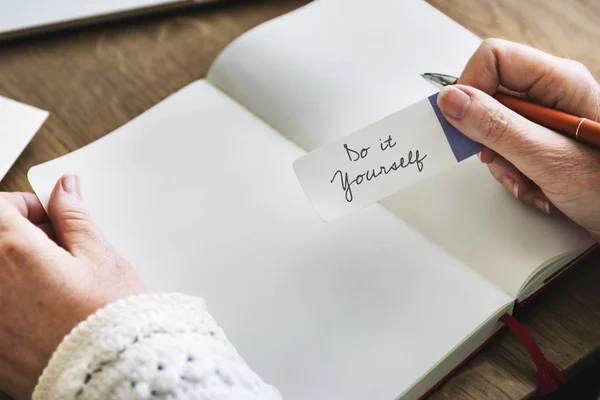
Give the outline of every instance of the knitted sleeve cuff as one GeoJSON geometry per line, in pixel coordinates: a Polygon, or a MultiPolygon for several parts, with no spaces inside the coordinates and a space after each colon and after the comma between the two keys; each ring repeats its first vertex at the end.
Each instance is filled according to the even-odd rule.
{"type": "Polygon", "coordinates": [[[157,399],[176,398],[199,399],[280,399],[279,393],[272,387],[262,382],[256,374],[252,372],[232,346],[207,310],[203,299],[177,294],[143,294],[119,300],[99,310],[77,326],[63,340],[56,350],[40,378],[33,395],[33,400],[78,399],[157,399]]]}

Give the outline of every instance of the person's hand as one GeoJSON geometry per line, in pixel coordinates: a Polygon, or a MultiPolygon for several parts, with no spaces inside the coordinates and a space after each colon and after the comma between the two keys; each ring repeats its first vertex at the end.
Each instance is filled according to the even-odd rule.
{"type": "Polygon", "coordinates": [[[81,197],[78,177],[68,174],[57,183],[50,200],[48,218],[36,196],[31,193],[0,193],[0,389],[18,400],[30,398],[39,377],[59,343],[77,324],[103,306],[117,299],[146,291],[145,286],[129,263],[117,253],[90,219],[81,197]]]}
{"type": "Polygon", "coordinates": [[[485,40],[469,61],[460,78],[457,85],[446,87],[439,93],[438,104],[445,118],[465,135],[486,146],[480,155],[481,161],[487,164],[492,175],[520,200],[547,213],[558,210],[589,231],[596,241],[600,241],[600,152],[532,122],[505,107],[490,96],[498,90],[523,97],[528,100],[578,116],[598,121],[600,110],[600,87],[586,67],[575,61],[558,58],[526,46],[496,39],[485,40]]]}

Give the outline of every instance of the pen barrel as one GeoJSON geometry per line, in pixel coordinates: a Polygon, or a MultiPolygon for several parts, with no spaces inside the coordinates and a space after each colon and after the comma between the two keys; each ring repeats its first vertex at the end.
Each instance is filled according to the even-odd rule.
{"type": "Polygon", "coordinates": [[[576,116],[546,107],[512,96],[500,93],[493,95],[497,100],[508,108],[514,111],[533,122],[592,146],[600,148],[600,125],[598,122],[576,116]]]}
{"type": "Polygon", "coordinates": [[[600,148],[600,123],[588,119],[584,119],[580,126],[577,137],[577,140],[586,143],[595,147],[600,148]]]}

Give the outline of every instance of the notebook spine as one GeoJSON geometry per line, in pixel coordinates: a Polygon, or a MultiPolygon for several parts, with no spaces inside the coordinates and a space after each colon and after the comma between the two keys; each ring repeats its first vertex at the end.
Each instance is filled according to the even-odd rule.
{"type": "Polygon", "coordinates": [[[600,247],[596,243],[569,263],[544,280],[542,287],[525,299],[516,303],[521,309],[527,305],[533,300],[556,285],[559,281],[575,268],[585,264],[585,259],[593,253],[600,247]]]}

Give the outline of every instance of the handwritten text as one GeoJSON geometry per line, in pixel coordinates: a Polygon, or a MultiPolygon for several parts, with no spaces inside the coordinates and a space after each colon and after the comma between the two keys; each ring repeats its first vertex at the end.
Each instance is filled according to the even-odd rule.
{"type": "MultiPolygon", "coordinates": [[[[354,185],[361,185],[362,183],[371,181],[383,175],[387,175],[393,171],[397,171],[408,167],[414,165],[420,173],[424,167],[423,161],[428,155],[421,155],[418,149],[414,151],[409,151],[406,157],[402,157],[398,160],[393,162],[390,166],[380,166],[375,168],[371,168],[366,171],[355,176],[350,177],[347,172],[341,170],[337,170],[330,181],[331,184],[337,181],[341,184],[341,188],[345,194],[345,198],[347,202],[352,202],[354,196],[352,190],[354,185]]],[[[359,151],[351,150],[346,144],[344,146],[351,161],[357,161],[362,158],[365,158],[368,154],[368,148],[364,148],[359,151]],[[361,157],[363,153],[364,157],[361,157]]],[[[387,140],[380,144],[382,151],[392,147],[397,143],[391,144],[391,135],[387,140]]]]}

